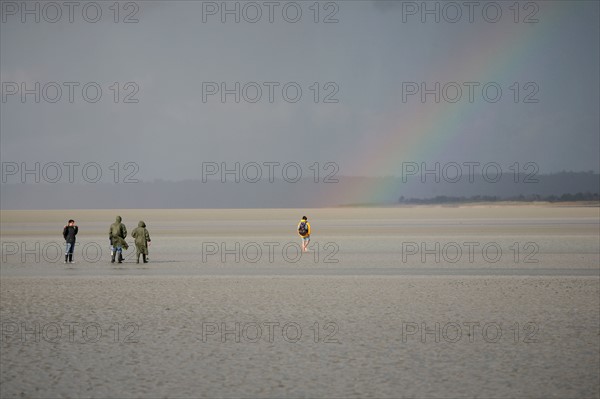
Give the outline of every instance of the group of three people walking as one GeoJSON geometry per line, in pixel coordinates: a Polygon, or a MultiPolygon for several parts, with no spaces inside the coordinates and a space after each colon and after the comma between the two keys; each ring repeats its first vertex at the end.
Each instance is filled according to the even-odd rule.
{"type": "MultiPolygon", "coordinates": [[[[111,224],[109,231],[109,237],[111,253],[111,263],[122,263],[124,259],[122,255],[122,249],[127,250],[129,246],[126,241],[127,233],[126,227],[122,222],[122,218],[117,215],[115,223],[111,224]]],[[[144,221],[139,221],[137,228],[133,230],[131,235],[135,239],[137,262],[138,264],[141,254],[144,263],[148,263],[148,247],[151,241],[149,234],[144,221]]],[[[76,236],[78,233],[78,227],[73,219],[69,219],[68,223],[63,229],[63,236],[66,242],[65,259],[64,263],[74,263],[73,258],[73,254],[76,241],[76,236]]]]}

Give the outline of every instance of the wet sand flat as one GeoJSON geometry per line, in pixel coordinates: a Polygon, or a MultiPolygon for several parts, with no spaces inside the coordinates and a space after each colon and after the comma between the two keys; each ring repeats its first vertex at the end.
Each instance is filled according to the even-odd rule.
{"type": "Polygon", "coordinates": [[[353,208],[306,210],[313,227],[313,253],[295,256],[295,226],[300,215],[297,210],[158,210],[2,212],[2,265],[0,269],[0,397],[419,397],[600,397],[600,303],[598,207],[509,206],[503,207],[475,207],[353,208]],[[153,239],[149,264],[136,264],[129,248],[123,265],[109,264],[107,229],[118,213],[131,231],[143,218],[153,239]],[[81,230],[78,251],[87,245],[88,253],[76,252],[77,263],[67,266],[50,251],[62,243],[59,231],[70,216],[77,220],[81,230]]]}
{"type": "Polygon", "coordinates": [[[2,211],[2,276],[111,275],[332,275],[457,274],[545,274],[598,275],[600,261],[599,236],[600,213],[598,207],[523,206],[500,206],[313,209],[308,212],[313,231],[309,254],[301,254],[296,224],[303,213],[291,209],[253,210],[145,210],[2,211]],[[118,213],[131,233],[140,219],[145,221],[151,236],[150,257],[153,262],[146,265],[135,265],[135,250],[131,236],[127,239],[132,248],[124,252],[126,262],[118,267],[109,263],[108,228],[118,213]],[[75,255],[76,266],[63,265],[62,225],[72,216],[80,227],[75,255]]]}

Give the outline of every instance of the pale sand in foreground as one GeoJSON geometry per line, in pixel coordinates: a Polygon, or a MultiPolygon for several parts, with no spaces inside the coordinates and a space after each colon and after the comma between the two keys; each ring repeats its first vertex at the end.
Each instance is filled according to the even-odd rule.
{"type": "Polygon", "coordinates": [[[5,328],[28,328],[29,333],[4,334],[2,344],[1,397],[362,397],[491,397],[496,398],[529,397],[599,397],[599,286],[597,278],[549,277],[482,277],[276,277],[184,277],[6,278],[1,281],[2,321],[5,328]]]}
{"type": "Polygon", "coordinates": [[[370,209],[266,210],[162,210],[1,212],[3,256],[0,272],[0,397],[343,397],[600,397],[600,301],[598,208],[508,207],[456,208],[430,207],[370,209]],[[256,262],[218,254],[202,259],[202,245],[212,241],[235,249],[235,243],[298,242],[294,232],[297,219],[306,212],[313,224],[315,242],[337,244],[336,263],[316,261],[313,255],[292,263],[277,252],[272,263],[266,255],[256,262]],[[106,232],[116,213],[121,215],[131,231],[139,219],[145,219],[153,239],[150,264],[137,266],[130,256],[122,266],[108,263],[106,232]],[[102,249],[100,260],[91,261],[76,252],[78,264],[65,265],[46,256],[23,255],[21,244],[34,248],[61,241],[60,230],[70,216],[81,226],[80,245],[97,243],[102,249]],[[479,255],[473,260],[414,256],[403,260],[401,246],[408,242],[427,245],[472,242],[497,244],[505,251],[496,263],[479,255]],[[531,264],[510,250],[513,243],[538,245],[531,264]]]}

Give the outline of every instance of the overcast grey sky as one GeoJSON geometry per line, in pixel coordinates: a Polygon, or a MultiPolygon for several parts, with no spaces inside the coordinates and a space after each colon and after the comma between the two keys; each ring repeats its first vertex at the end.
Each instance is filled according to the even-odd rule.
{"type": "Polygon", "coordinates": [[[76,2],[75,6],[29,2],[2,2],[2,21],[0,26],[1,108],[1,156],[3,162],[97,162],[103,165],[133,161],[139,164],[138,178],[178,180],[201,178],[202,162],[331,162],[339,164],[339,175],[400,176],[400,162],[497,162],[505,168],[515,163],[536,162],[541,172],[599,170],[599,3],[595,1],[568,1],[508,2],[441,3],[405,2],[338,1],[332,2],[260,2],[143,1],[119,3],[118,16],[113,2],[76,2]],[[221,100],[221,83],[232,90],[239,81],[239,104],[231,93],[221,100]],[[439,103],[434,92],[421,99],[421,83],[432,90],[439,81],[439,103]],[[223,7],[239,11],[239,24],[235,14],[222,14],[223,7]],[[472,102],[465,81],[474,87],[472,102]],[[23,95],[22,88],[39,92],[35,94],[23,95]],[[103,95],[94,103],[98,86],[103,95]],[[273,102],[269,101],[269,87],[273,87],[273,102]],[[63,95],[55,101],[59,86],[63,95]],[[257,100],[257,87],[263,95],[257,100]]]}

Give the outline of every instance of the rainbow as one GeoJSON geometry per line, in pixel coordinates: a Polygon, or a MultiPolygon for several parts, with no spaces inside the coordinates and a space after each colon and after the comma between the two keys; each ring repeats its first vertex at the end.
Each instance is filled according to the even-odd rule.
{"type": "MultiPolygon", "coordinates": [[[[476,137],[474,132],[483,128],[481,119],[487,117],[491,120],[497,117],[498,104],[487,103],[481,97],[481,85],[474,103],[466,101],[466,87],[462,99],[455,103],[429,101],[422,104],[417,94],[405,103],[401,103],[399,98],[402,116],[396,113],[371,131],[366,132],[360,145],[360,154],[357,161],[363,176],[401,176],[401,162],[436,162],[444,150],[453,145],[462,146],[467,144],[477,147],[477,142],[465,143],[464,137],[476,137]]],[[[556,22],[570,13],[577,6],[556,2],[538,2],[540,8],[537,16],[540,22],[533,24],[520,24],[513,29],[489,24],[488,29],[482,33],[483,29],[477,31],[478,36],[468,44],[476,44],[464,58],[454,56],[448,64],[424,68],[421,81],[428,82],[483,82],[499,82],[503,90],[503,97],[514,94],[506,89],[515,80],[521,80],[519,71],[533,47],[552,39],[551,30],[556,28],[556,22]]],[[[344,184],[342,191],[335,194],[335,202],[340,203],[379,203],[383,201],[393,202],[401,195],[401,187],[390,183],[391,179],[379,179],[378,182],[354,185],[344,184]]]]}

